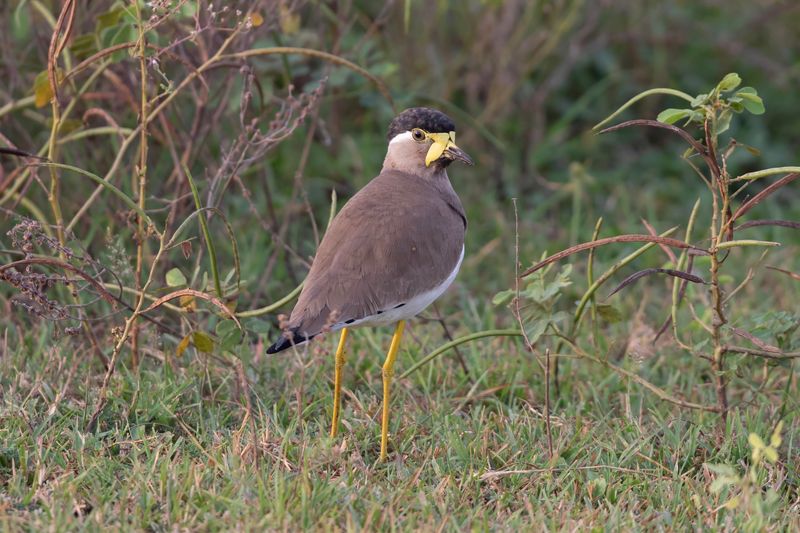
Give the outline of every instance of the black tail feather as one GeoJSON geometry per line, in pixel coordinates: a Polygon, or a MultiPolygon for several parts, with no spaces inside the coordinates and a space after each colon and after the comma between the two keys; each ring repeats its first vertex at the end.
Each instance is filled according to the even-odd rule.
{"type": "Polygon", "coordinates": [[[306,336],[299,333],[298,328],[294,328],[281,335],[279,339],[275,341],[272,345],[267,348],[266,353],[269,354],[274,354],[282,351],[294,346],[310,340],[314,337],[314,335],[306,336]]]}

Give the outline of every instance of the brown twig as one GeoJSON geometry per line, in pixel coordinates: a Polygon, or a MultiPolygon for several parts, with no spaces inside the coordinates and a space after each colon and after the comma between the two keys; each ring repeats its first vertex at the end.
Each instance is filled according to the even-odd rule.
{"type": "Polygon", "coordinates": [[[172,292],[155,300],[150,306],[138,312],[138,314],[150,312],[168,301],[184,296],[190,296],[202,299],[210,302],[222,311],[222,313],[235,322],[240,329],[242,329],[241,323],[235,315],[225,304],[221,299],[206,293],[194,289],[186,288],[178,290],[172,292]]]}
{"type": "Polygon", "coordinates": [[[726,345],[722,347],[726,352],[733,353],[739,353],[761,357],[763,358],[780,360],[785,359],[795,359],[800,358],[800,352],[776,352],[772,351],[755,349],[731,345],[726,345]]]}
{"type": "Polygon", "coordinates": [[[766,187],[744,203],[738,208],[730,218],[729,223],[730,225],[761,202],[766,198],[779,189],[795,180],[795,179],[800,178],[800,174],[796,173],[792,173],[783,177],[766,187]]]}
{"type": "Polygon", "coordinates": [[[551,352],[548,346],[545,351],[545,406],[544,413],[546,424],[545,423],[548,447],[548,458],[552,461],[554,455],[551,426],[550,386],[551,352]]]}
{"type": "Polygon", "coordinates": [[[579,244],[568,248],[550,256],[524,271],[520,276],[523,278],[552,263],[579,252],[613,243],[626,242],[650,242],[692,251],[699,255],[709,255],[708,251],[694,246],[677,239],[641,234],[627,234],[595,240],[579,244]]]}
{"type": "MultiPolygon", "coordinates": [[[[134,183],[138,182],[138,206],[143,213],[146,207],[147,163],[147,134],[148,112],[147,87],[147,74],[145,50],[146,46],[144,23],[138,2],[134,4],[138,21],[138,29],[139,37],[137,43],[139,60],[140,90],[139,121],[140,119],[139,138],[140,145],[138,166],[134,166],[134,183]]],[[[136,263],[134,277],[135,289],[140,292],[142,280],[142,272],[144,260],[144,249],[146,237],[146,226],[144,217],[140,215],[137,222],[136,235],[136,263]]],[[[139,332],[139,323],[134,319],[133,328],[131,334],[131,363],[134,370],[138,370],[139,362],[139,352],[138,348],[139,332]]]]}

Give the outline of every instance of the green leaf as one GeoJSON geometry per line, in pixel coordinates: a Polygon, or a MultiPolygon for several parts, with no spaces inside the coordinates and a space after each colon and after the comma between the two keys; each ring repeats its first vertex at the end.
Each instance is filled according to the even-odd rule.
{"type": "Polygon", "coordinates": [[[680,120],[688,117],[692,115],[692,110],[688,109],[682,109],[668,108],[659,113],[657,117],[657,121],[667,124],[673,124],[680,120]]]}
{"type": "Polygon", "coordinates": [[[724,109],[717,118],[715,135],[718,135],[728,130],[730,126],[731,120],[734,112],[730,109],[724,109]]]}
{"type": "Polygon", "coordinates": [[[691,100],[690,105],[694,108],[700,107],[707,103],[709,95],[707,93],[703,93],[696,96],[691,100]]]}
{"type": "Polygon", "coordinates": [[[243,337],[243,333],[233,320],[223,320],[216,325],[215,332],[220,341],[219,340],[220,349],[227,351],[232,351],[241,341],[243,337]]]}
{"type": "Polygon", "coordinates": [[[570,314],[565,311],[560,311],[553,314],[550,318],[550,322],[559,325],[565,323],[572,318],[571,314],[570,314]]]}
{"type": "Polygon", "coordinates": [[[192,17],[196,12],[197,8],[194,2],[186,2],[180,6],[180,10],[179,11],[183,17],[188,18],[192,17]]]}
{"type": "Polygon", "coordinates": [[[246,327],[248,331],[257,334],[264,335],[271,334],[275,331],[272,324],[266,320],[256,319],[252,319],[247,322],[246,327]]]}
{"type": "Polygon", "coordinates": [[[549,302],[558,295],[563,287],[559,282],[555,281],[542,287],[538,282],[530,284],[521,294],[521,297],[529,299],[542,304],[549,302]]]}
{"type": "Polygon", "coordinates": [[[192,341],[195,347],[200,351],[205,353],[209,353],[213,352],[214,348],[214,342],[210,336],[203,332],[196,331],[192,333],[192,341]]]}
{"type": "MultiPolygon", "coordinates": [[[[109,47],[120,44],[134,42],[138,37],[136,27],[131,24],[124,23],[119,25],[104,29],[101,33],[101,42],[103,47],[109,47]]],[[[123,60],[130,56],[129,50],[123,49],[112,54],[111,57],[114,62],[118,62],[123,60]]]]}
{"type": "Polygon", "coordinates": [[[25,42],[29,39],[31,28],[31,17],[27,9],[26,2],[19,2],[15,8],[11,23],[12,34],[15,40],[19,42],[25,42]]]}
{"type": "Polygon", "coordinates": [[[730,108],[732,109],[737,113],[741,113],[745,108],[744,104],[740,101],[733,102],[735,101],[730,101],[730,108]]]}
{"type": "Polygon", "coordinates": [[[220,349],[227,351],[232,351],[241,341],[243,337],[242,331],[236,328],[227,332],[221,337],[220,344],[220,349]]]}
{"type": "Polygon", "coordinates": [[[235,330],[238,330],[238,326],[236,324],[233,320],[222,320],[216,325],[215,332],[217,336],[221,337],[235,330]]]}
{"type": "Polygon", "coordinates": [[[173,268],[167,272],[166,277],[166,282],[169,287],[177,287],[186,285],[187,281],[185,277],[181,271],[177,268],[173,268]]]}
{"type": "Polygon", "coordinates": [[[599,316],[607,323],[612,324],[620,322],[623,320],[623,315],[621,311],[612,305],[608,304],[598,304],[596,307],[599,316]]]}
{"type": "Polygon", "coordinates": [[[544,333],[550,323],[549,318],[540,318],[535,320],[525,322],[524,327],[527,338],[531,344],[535,344],[544,333]]]}
{"type": "Polygon", "coordinates": [[[190,343],[191,339],[191,335],[187,335],[181,340],[176,348],[176,356],[179,357],[183,354],[188,347],[190,343]]]}
{"type": "Polygon", "coordinates": [[[496,306],[503,305],[510,303],[516,294],[516,290],[505,290],[499,292],[494,296],[492,300],[492,304],[496,306]]]}
{"type": "Polygon", "coordinates": [[[706,110],[703,108],[698,108],[700,109],[693,110],[689,117],[689,121],[699,123],[703,123],[705,119],[706,115],[706,110]]]}
{"type": "Polygon", "coordinates": [[[223,285],[229,285],[233,279],[236,273],[236,269],[235,268],[231,268],[228,273],[222,281],[223,285]]]}
{"type": "Polygon", "coordinates": [[[37,108],[43,107],[49,103],[53,96],[48,76],[48,72],[46,70],[41,72],[36,76],[33,87],[35,99],[34,103],[37,108]]]}
{"type": "Polygon", "coordinates": [[[723,92],[730,91],[734,89],[740,85],[742,81],[740,77],[737,73],[729,73],[720,81],[716,88],[718,92],[723,92]]]}
{"type": "Polygon", "coordinates": [[[86,34],[75,37],[72,41],[68,49],[74,54],[77,59],[82,60],[92,55],[97,52],[97,39],[95,34],[86,34]]]}
{"type": "Polygon", "coordinates": [[[541,276],[533,279],[524,292],[524,297],[529,298],[539,303],[552,305],[561,297],[562,289],[571,285],[570,275],[572,269],[572,265],[568,264],[562,267],[556,278],[549,282],[544,279],[545,275],[543,270],[541,276]]]}
{"type": "Polygon", "coordinates": [[[119,21],[122,15],[125,11],[124,7],[118,7],[113,9],[99,15],[97,19],[97,23],[96,26],[98,31],[102,30],[109,27],[116,25],[119,21]]]}
{"type": "Polygon", "coordinates": [[[736,96],[741,98],[744,108],[751,113],[755,115],[759,115],[765,113],[765,107],[762,99],[752,87],[745,87],[736,93],[736,96]]]}

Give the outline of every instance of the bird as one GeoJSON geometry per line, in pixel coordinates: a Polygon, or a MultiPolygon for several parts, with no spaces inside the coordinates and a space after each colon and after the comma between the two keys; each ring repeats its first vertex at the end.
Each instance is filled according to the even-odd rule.
{"type": "Polygon", "coordinates": [[[297,302],[283,328],[282,334],[266,351],[272,354],[306,343],[325,331],[341,331],[335,356],[334,401],[330,436],[336,438],[339,423],[342,372],[345,362],[345,347],[349,330],[358,327],[395,326],[389,350],[382,368],[383,395],[380,460],[387,459],[390,394],[394,365],[406,321],[422,311],[440,296],[454,281],[464,258],[467,221],[464,208],[448,177],[447,169],[455,160],[473,166],[473,160],[455,144],[456,129],[453,120],[441,111],[423,107],[405,109],[390,122],[387,135],[388,147],[381,171],[349,200],[331,222],[318,247],[297,302]]]}

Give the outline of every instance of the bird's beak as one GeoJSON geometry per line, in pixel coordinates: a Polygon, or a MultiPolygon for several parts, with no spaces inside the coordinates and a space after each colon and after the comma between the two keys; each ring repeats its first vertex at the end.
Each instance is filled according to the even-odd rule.
{"type": "Polygon", "coordinates": [[[453,160],[457,160],[471,166],[474,165],[473,161],[468,154],[461,149],[453,143],[450,143],[445,152],[445,156],[449,157],[453,160]]]}
{"type": "Polygon", "coordinates": [[[427,152],[425,161],[426,167],[443,156],[451,160],[456,160],[461,161],[468,165],[474,164],[471,158],[455,144],[455,131],[448,133],[432,133],[428,136],[434,141],[427,152]]]}

